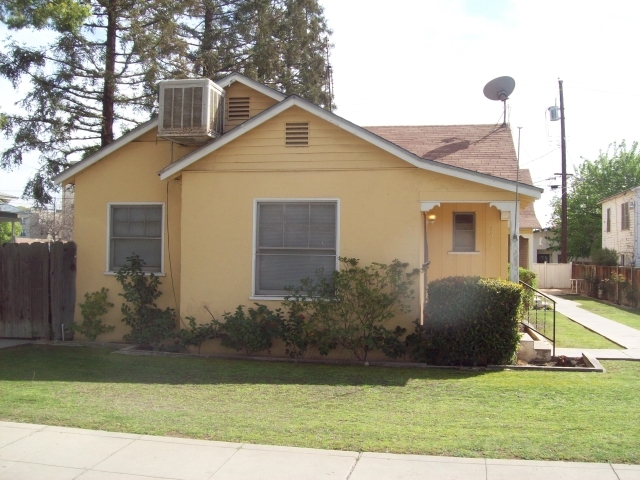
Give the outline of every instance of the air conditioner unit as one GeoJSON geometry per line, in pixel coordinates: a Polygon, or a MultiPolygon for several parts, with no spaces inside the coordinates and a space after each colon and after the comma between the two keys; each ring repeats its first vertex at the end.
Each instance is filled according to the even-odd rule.
{"type": "Polygon", "coordinates": [[[201,145],[221,135],[223,131],[224,90],[209,79],[186,79],[182,80],[170,80],[159,82],[159,113],[158,136],[183,145],[201,145]]]}

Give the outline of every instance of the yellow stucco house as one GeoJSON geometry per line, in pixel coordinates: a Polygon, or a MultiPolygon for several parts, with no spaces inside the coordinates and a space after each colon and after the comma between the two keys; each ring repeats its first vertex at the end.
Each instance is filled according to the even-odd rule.
{"type": "MultiPolygon", "coordinates": [[[[148,269],[161,277],[163,294],[158,305],[176,308],[182,318],[193,316],[204,322],[210,319],[205,306],[218,318],[226,311],[257,302],[278,308],[286,286],[313,274],[318,267],[337,268],[337,256],[358,257],[364,265],[373,262],[389,263],[396,258],[418,268],[430,263],[417,285],[413,311],[397,323],[408,328],[421,315],[426,281],[457,274],[508,278],[509,238],[515,231],[516,156],[509,127],[487,125],[384,127],[361,127],[296,96],[288,96],[236,73],[208,87],[216,94],[208,104],[197,91],[199,83],[166,93],[159,117],[149,121],[56,176],[56,184],[75,185],[75,240],[77,244],[77,294],[110,288],[110,301],[120,304],[115,272],[133,250],[146,260],[148,269]],[[204,143],[167,134],[176,121],[186,122],[171,106],[187,104],[201,104],[218,133],[204,143]]],[[[530,206],[543,192],[526,179],[519,184],[521,211],[530,206]]],[[[118,341],[126,331],[117,305],[105,319],[117,329],[101,338],[118,341]]],[[[202,120],[199,113],[189,118],[190,126],[202,120]]]]}

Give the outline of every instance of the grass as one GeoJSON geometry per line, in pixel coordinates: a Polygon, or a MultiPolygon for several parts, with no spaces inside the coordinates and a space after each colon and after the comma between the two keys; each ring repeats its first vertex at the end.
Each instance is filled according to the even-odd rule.
{"type": "Polygon", "coordinates": [[[640,463],[640,398],[637,387],[640,383],[640,362],[604,362],[607,374],[585,373],[384,368],[356,366],[308,365],[199,358],[116,355],[106,348],[26,346],[0,350],[0,416],[2,420],[160,435],[317,448],[480,457],[640,463]]]}
{"type": "Polygon", "coordinates": [[[599,349],[621,349],[619,345],[594,332],[571,320],[559,312],[556,312],[556,347],[572,348],[599,349]]]}
{"type": "MultiPolygon", "coordinates": [[[[556,347],[570,348],[601,349],[620,349],[621,347],[598,334],[569,319],[561,313],[556,312],[556,347]]],[[[548,336],[551,336],[552,328],[552,312],[546,311],[547,321],[548,336]]],[[[538,311],[539,316],[545,313],[542,311],[538,311]]],[[[535,314],[534,310],[531,315],[535,314]]]]}
{"type": "Polygon", "coordinates": [[[579,296],[573,298],[586,310],[606,318],[623,324],[636,329],[640,330],[640,312],[628,307],[619,306],[597,300],[590,297],[579,296]]]}

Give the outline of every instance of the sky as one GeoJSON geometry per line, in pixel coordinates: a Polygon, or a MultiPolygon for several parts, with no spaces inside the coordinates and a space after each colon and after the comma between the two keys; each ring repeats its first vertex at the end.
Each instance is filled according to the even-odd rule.
{"type": "MultiPolygon", "coordinates": [[[[521,134],[520,165],[530,169],[536,185],[546,189],[534,208],[544,227],[550,218],[550,202],[559,190],[551,190],[550,185],[560,185],[560,178],[551,178],[561,171],[560,122],[549,122],[547,108],[559,101],[558,79],[563,79],[565,108],[568,172],[585,159],[594,159],[613,142],[640,140],[640,91],[638,87],[637,20],[640,16],[640,1],[455,0],[386,0],[321,0],[329,26],[333,30],[331,59],[334,75],[335,113],[361,126],[401,125],[496,124],[502,115],[502,103],[487,100],[482,93],[485,84],[493,78],[506,75],[515,78],[516,87],[508,102],[508,118],[517,148],[518,126],[521,134]]],[[[27,179],[35,170],[38,158],[28,158],[22,169],[9,173],[0,170],[0,191],[19,196],[27,179]]],[[[0,109],[10,111],[18,97],[7,82],[0,80],[0,109]]],[[[8,146],[10,140],[0,139],[0,148],[8,146]]]]}

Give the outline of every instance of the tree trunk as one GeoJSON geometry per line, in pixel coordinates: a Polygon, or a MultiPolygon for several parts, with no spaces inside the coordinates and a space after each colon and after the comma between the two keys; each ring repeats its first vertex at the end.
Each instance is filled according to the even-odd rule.
{"type": "Polygon", "coordinates": [[[107,11],[106,47],[105,56],[105,63],[104,86],[102,98],[102,113],[101,146],[104,147],[114,140],[113,126],[114,122],[115,73],[117,18],[117,0],[110,0],[108,4],[107,11]]]}
{"type": "Polygon", "coordinates": [[[215,73],[212,67],[210,58],[206,53],[214,49],[214,38],[213,25],[215,9],[216,6],[214,0],[210,0],[206,2],[204,18],[203,33],[201,46],[202,56],[205,59],[202,65],[202,76],[206,78],[211,78],[215,73]]]}

